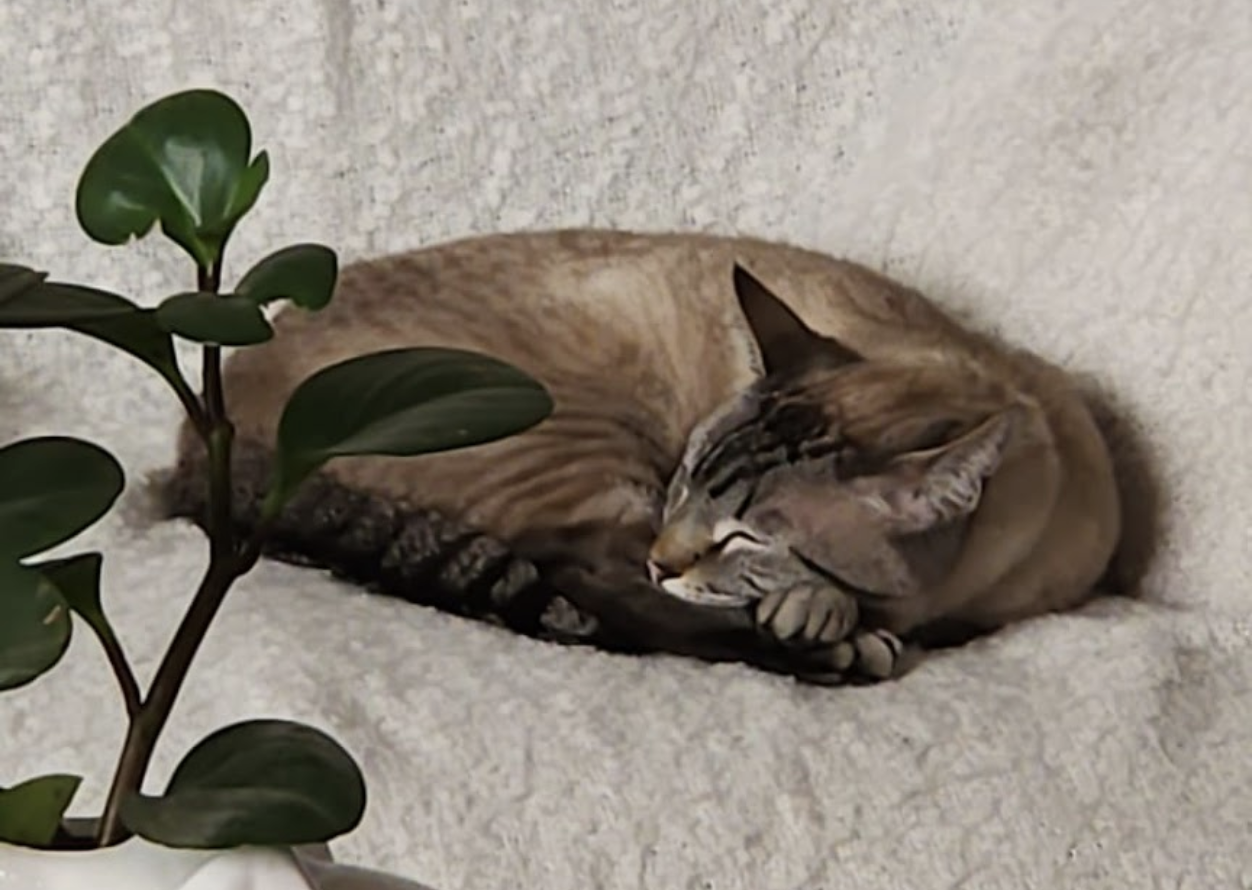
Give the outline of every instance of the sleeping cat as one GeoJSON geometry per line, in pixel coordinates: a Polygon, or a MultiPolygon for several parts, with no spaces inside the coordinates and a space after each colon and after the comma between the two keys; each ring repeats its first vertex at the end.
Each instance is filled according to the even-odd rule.
{"type": "MultiPolygon", "coordinates": [[[[544,382],[556,401],[552,417],[517,437],[465,450],[410,458],[342,458],[331,463],[290,503],[265,552],[277,558],[321,566],[384,593],[496,623],[534,637],[628,652],[665,652],[713,661],[739,661],[817,683],[897,677],[918,647],[955,644],[1022,619],[1079,605],[1090,598],[1118,542],[1122,513],[1107,445],[1066,374],[1032,354],[1006,348],[959,325],[916,292],[858,265],[785,244],[718,236],[568,230],[477,237],[345,266],[334,300],[321,314],[286,308],[277,318],[275,339],[232,356],[223,375],[228,407],[236,425],[236,523],[245,531],[255,519],[281,407],[298,383],[325,365],[368,351],[423,344],[476,349],[508,361],[544,382]]],[[[185,425],[177,465],[165,488],[168,515],[204,520],[203,448],[185,425]]]]}

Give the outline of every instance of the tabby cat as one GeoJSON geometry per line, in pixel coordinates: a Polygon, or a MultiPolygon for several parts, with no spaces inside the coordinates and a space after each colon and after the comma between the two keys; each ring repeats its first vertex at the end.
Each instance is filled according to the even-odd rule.
{"type": "MultiPolygon", "coordinates": [[[[413,458],[341,458],[328,465],[287,508],[270,541],[271,557],[324,567],[380,592],[499,624],[538,638],[628,652],[665,652],[713,661],[738,661],[815,682],[868,681],[898,676],[921,648],[954,644],[1022,619],[1076,606],[1090,599],[1118,541],[1122,513],[1107,445],[1066,374],[1049,363],[962,327],[916,292],[858,265],[785,244],[736,237],[564,230],[476,237],[346,266],[331,306],[317,315],[290,308],[278,314],[274,340],[231,356],[223,376],[229,409],[236,422],[237,524],[250,529],[270,472],[271,447],[282,405],[297,384],[323,366],[364,352],[418,345],[465,347],[498,356],[543,381],[556,401],[553,416],[520,436],[475,448],[413,458]]],[[[178,464],[165,485],[167,515],[204,521],[204,467],[200,444],[184,426],[178,464]]]]}

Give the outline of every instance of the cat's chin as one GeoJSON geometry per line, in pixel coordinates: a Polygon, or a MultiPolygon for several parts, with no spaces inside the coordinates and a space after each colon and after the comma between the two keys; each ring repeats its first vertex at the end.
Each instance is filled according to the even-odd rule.
{"type": "Polygon", "coordinates": [[[740,608],[752,602],[753,598],[741,594],[722,592],[706,586],[688,583],[683,577],[669,578],[660,583],[660,587],[668,594],[676,598],[701,606],[723,608],[740,608]]]}

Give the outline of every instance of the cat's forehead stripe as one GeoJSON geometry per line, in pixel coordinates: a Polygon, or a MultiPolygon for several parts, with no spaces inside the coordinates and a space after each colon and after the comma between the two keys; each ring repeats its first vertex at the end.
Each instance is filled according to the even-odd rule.
{"type": "Polygon", "coordinates": [[[705,486],[710,496],[718,497],[739,482],[761,475],[778,467],[821,458],[840,451],[847,446],[833,431],[828,415],[820,405],[795,392],[768,392],[762,395],[757,409],[751,417],[724,433],[693,467],[691,479],[705,486]]]}
{"type": "Polygon", "coordinates": [[[752,439],[756,436],[759,418],[754,414],[753,416],[724,432],[713,443],[696,462],[691,471],[691,478],[695,481],[705,481],[711,475],[717,472],[724,464],[752,451],[752,439]]]}

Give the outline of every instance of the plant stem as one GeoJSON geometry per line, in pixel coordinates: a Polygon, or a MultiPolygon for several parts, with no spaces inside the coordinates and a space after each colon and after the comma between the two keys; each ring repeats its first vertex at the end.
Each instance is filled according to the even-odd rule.
{"type": "MultiPolygon", "coordinates": [[[[232,484],[231,473],[231,455],[233,440],[233,427],[227,418],[221,372],[221,347],[207,345],[203,350],[203,375],[204,401],[208,432],[209,468],[209,502],[208,533],[212,555],[219,558],[234,553],[234,543],[230,522],[232,484]]],[[[209,269],[201,267],[198,271],[198,289],[204,292],[216,293],[220,285],[220,262],[209,269]]]]}
{"type": "Polygon", "coordinates": [[[201,439],[207,442],[210,431],[207,415],[198,398],[182,376],[180,370],[179,374],[170,382],[174,391],[201,439]]]}
{"type": "Polygon", "coordinates": [[[155,675],[147,696],[129,728],[100,823],[97,838],[99,846],[108,846],[121,840],[125,830],[120,820],[120,805],[128,793],[139,790],[155,749],[156,742],[167,721],[176,697],[198,650],[232,583],[251,567],[238,558],[221,561],[212,559],[189,609],[177,630],[155,675]]]}
{"type": "Polygon", "coordinates": [[[141,707],[141,693],[135,677],[119,641],[107,623],[102,623],[99,627],[92,625],[118,682],[129,719],[135,719],[141,707]]]}
{"type": "MultiPolygon", "coordinates": [[[[209,520],[210,558],[206,572],[153,678],[147,694],[130,721],[126,738],[98,829],[97,845],[108,846],[121,841],[127,832],[120,818],[121,804],[128,794],[140,790],[157,742],[200,645],[234,581],[251,569],[259,557],[259,547],[239,548],[231,521],[232,493],[231,458],[234,428],[227,417],[222,383],[220,347],[206,346],[203,351],[204,405],[204,440],[209,453],[209,520]]],[[[220,285],[220,260],[211,267],[198,269],[197,282],[200,291],[216,293],[220,285]]]]}

